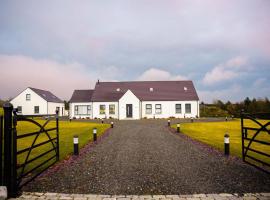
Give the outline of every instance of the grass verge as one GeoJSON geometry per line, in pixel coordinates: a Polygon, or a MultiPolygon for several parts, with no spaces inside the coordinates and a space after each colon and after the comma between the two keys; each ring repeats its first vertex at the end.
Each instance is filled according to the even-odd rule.
{"type": "MultiPolygon", "coordinates": [[[[60,161],[64,159],[73,152],[73,136],[76,135],[79,137],[79,147],[81,148],[89,142],[93,140],[93,136],[92,132],[93,128],[97,128],[97,135],[98,137],[104,133],[110,126],[109,124],[101,124],[89,122],[83,122],[71,121],[73,122],[65,121],[59,121],[59,134],[60,156],[60,161]]],[[[19,122],[17,126],[18,135],[20,135],[32,132],[39,131],[39,128],[35,125],[29,122],[19,122]]],[[[34,136],[18,139],[17,147],[18,151],[26,148],[30,147],[36,137],[34,136]]],[[[49,143],[44,145],[43,145],[32,150],[29,159],[33,158],[51,149],[53,144],[49,143]]],[[[30,169],[37,165],[43,161],[53,156],[53,151],[45,156],[29,164],[25,169],[30,169]]],[[[41,133],[37,139],[35,144],[38,144],[47,140],[48,140],[48,136],[44,133],[41,133]]],[[[23,164],[27,156],[27,152],[19,155],[18,158],[18,165],[23,164]]],[[[55,121],[51,121],[46,125],[46,129],[55,127],[55,121]]],[[[56,137],[56,131],[48,132],[52,138],[56,137]]],[[[45,124],[45,120],[38,119],[37,122],[41,124],[45,124]]]]}
{"type": "MultiPolygon", "coordinates": [[[[220,150],[224,152],[224,134],[227,133],[230,135],[230,153],[241,158],[242,156],[242,151],[241,128],[241,120],[233,120],[235,121],[221,122],[207,122],[189,123],[185,123],[181,124],[181,133],[182,133],[192,138],[200,141],[220,150]]],[[[251,145],[251,148],[270,154],[270,146],[265,145],[253,142],[251,145]]],[[[265,141],[270,142],[270,135],[266,132],[262,132],[255,138],[265,141]]],[[[270,164],[270,159],[265,156],[249,152],[248,154],[260,159],[270,164]]],[[[246,126],[251,127],[260,127],[253,122],[249,120],[245,120],[244,122],[246,126]]],[[[252,137],[252,135],[256,132],[252,131],[254,132],[249,132],[248,137],[252,137]]],[[[260,120],[260,123],[264,124],[268,122],[264,120],[260,120]]],[[[171,126],[176,129],[176,125],[171,126]]],[[[247,142],[245,142],[245,146],[247,146],[247,142]]]]}

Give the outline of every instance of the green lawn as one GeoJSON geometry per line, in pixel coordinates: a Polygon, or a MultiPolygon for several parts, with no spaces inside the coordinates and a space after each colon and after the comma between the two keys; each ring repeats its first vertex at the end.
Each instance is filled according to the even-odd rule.
{"type": "MultiPolygon", "coordinates": [[[[100,124],[88,122],[81,122],[71,121],[73,122],[65,121],[59,121],[59,131],[60,153],[60,160],[64,159],[73,152],[73,136],[78,134],[79,138],[79,146],[80,148],[89,142],[93,140],[93,136],[92,131],[95,126],[99,137],[103,132],[111,126],[108,124],[100,124]]],[[[39,130],[36,125],[28,122],[19,122],[17,128],[19,135],[31,132],[37,131],[39,130]]],[[[35,137],[36,136],[31,136],[26,138],[18,139],[17,147],[19,151],[20,150],[29,147],[32,143],[35,137]]],[[[36,157],[38,155],[52,148],[52,144],[51,143],[38,147],[31,152],[30,158],[36,157]]],[[[44,158],[36,160],[26,168],[29,169],[38,164],[41,163],[42,160],[50,158],[53,155],[53,151],[44,158]]],[[[49,140],[45,133],[42,133],[38,138],[36,144],[40,143],[44,141],[49,140]]],[[[27,153],[23,153],[18,156],[18,164],[22,164],[27,156],[27,153]]],[[[45,128],[55,127],[55,121],[51,121],[45,128]]],[[[56,136],[55,130],[50,132],[52,138],[56,136]]],[[[44,124],[45,120],[37,120],[39,123],[44,124]]]]}
{"type": "Polygon", "coordinates": [[[0,116],[3,115],[3,109],[4,108],[0,107],[0,116]]]}
{"type": "MultiPolygon", "coordinates": [[[[185,123],[181,124],[181,132],[193,138],[223,151],[224,151],[224,134],[227,133],[230,135],[230,153],[239,157],[242,157],[241,128],[241,120],[233,120],[235,121],[221,122],[211,122],[185,123]]],[[[259,150],[269,154],[270,152],[270,146],[260,144],[253,142],[251,148],[259,150]]],[[[262,132],[255,138],[262,140],[270,142],[270,135],[266,132],[262,132]]],[[[245,120],[244,122],[246,126],[253,127],[258,127],[258,125],[253,122],[249,120],[245,120]]],[[[264,156],[256,154],[256,158],[258,158],[269,163],[270,163],[270,159],[264,156]]],[[[268,121],[260,120],[261,123],[265,124],[268,121]]],[[[249,137],[255,132],[249,132],[248,138],[249,137]]],[[[172,126],[176,129],[176,124],[172,126]]],[[[255,155],[253,154],[249,152],[249,155],[255,155]]],[[[244,144],[247,146],[247,143],[244,144]]]]}

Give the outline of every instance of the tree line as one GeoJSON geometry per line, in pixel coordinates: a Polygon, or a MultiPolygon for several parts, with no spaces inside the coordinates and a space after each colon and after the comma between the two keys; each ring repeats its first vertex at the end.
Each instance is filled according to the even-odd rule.
{"type": "Polygon", "coordinates": [[[256,99],[256,98],[251,99],[248,97],[244,100],[240,102],[233,103],[229,102],[231,101],[223,102],[220,100],[216,100],[211,104],[204,104],[202,101],[200,109],[202,118],[203,117],[207,117],[207,115],[211,117],[215,117],[215,116],[219,117],[224,116],[232,116],[239,117],[242,110],[245,112],[250,113],[270,113],[270,102],[268,98],[260,98],[256,99]]]}

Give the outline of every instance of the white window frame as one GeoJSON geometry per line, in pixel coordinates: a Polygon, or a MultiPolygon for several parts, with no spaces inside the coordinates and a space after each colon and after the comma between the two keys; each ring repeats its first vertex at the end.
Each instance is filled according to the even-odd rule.
{"type": "Polygon", "coordinates": [[[181,114],[182,112],[182,105],[180,104],[175,104],[175,113],[177,114],[181,114]],[[181,107],[176,107],[179,106],[181,107]]]}
{"type": "Polygon", "coordinates": [[[34,106],[34,114],[39,114],[40,113],[39,106],[34,106]],[[36,112],[36,108],[38,108],[38,111],[37,109],[38,112],[36,112]]]}
{"type": "Polygon", "coordinates": [[[186,103],[185,106],[185,113],[187,114],[191,114],[191,103],[186,103]],[[190,107],[190,111],[187,111],[188,107],[187,108],[188,104],[190,107]]]}
{"type": "Polygon", "coordinates": [[[89,105],[75,105],[74,108],[74,114],[77,115],[90,115],[91,113],[91,106],[89,105]],[[88,107],[86,109],[86,113],[79,113],[79,107],[88,107]]]}
{"type": "Polygon", "coordinates": [[[99,104],[99,114],[101,115],[105,115],[106,113],[106,105],[105,104],[101,104],[100,106],[99,104]],[[101,107],[104,107],[104,113],[102,112],[101,111],[101,107]]]}
{"type": "Polygon", "coordinates": [[[116,108],[115,104],[110,104],[109,107],[109,114],[111,115],[115,115],[115,108],[116,108]],[[113,108],[113,110],[110,109],[113,108]],[[112,111],[114,112],[111,112],[112,111]]]}
{"type": "Polygon", "coordinates": [[[145,107],[145,114],[152,114],[152,104],[146,104],[145,107]]]}
{"type": "Polygon", "coordinates": [[[18,113],[22,113],[22,106],[17,106],[18,113]],[[19,110],[19,108],[20,108],[20,109],[19,110]]]}
{"type": "Polygon", "coordinates": [[[160,104],[155,104],[155,114],[162,114],[162,105],[160,104]],[[159,108],[159,106],[160,106],[160,107],[159,108]]]}
{"type": "Polygon", "coordinates": [[[31,94],[26,94],[26,101],[31,101],[31,94]]]}

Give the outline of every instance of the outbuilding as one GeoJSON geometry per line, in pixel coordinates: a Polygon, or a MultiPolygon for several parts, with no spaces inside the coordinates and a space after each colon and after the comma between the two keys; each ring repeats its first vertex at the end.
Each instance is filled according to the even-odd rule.
{"type": "Polygon", "coordinates": [[[60,111],[59,112],[59,116],[63,116],[65,112],[64,102],[49,91],[30,87],[28,87],[14,98],[10,101],[13,105],[13,107],[18,109],[18,113],[25,115],[40,115],[55,114],[56,110],[60,111]]]}

